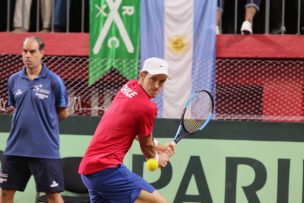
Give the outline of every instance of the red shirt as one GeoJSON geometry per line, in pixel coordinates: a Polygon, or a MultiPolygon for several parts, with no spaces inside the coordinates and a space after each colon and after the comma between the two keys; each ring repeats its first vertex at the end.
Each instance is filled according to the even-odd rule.
{"type": "Polygon", "coordinates": [[[157,107],[155,103],[151,101],[151,99],[144,89],[139,85],[137,80],[132,80],[125,84],[116,95],[110,107],[103,116],[98,126],[81,162],[79,169],[79,174],[91,174],[107,168],[114,167],[123,162],[124,157],[130,148],[136,135],[142,136],[146,136],[152,133],[154,123],[157,113],[157,107]]]}

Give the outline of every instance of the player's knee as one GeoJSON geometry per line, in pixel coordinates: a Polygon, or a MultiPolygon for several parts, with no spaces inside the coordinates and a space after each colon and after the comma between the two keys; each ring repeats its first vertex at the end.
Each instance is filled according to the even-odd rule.
{"type": "Polygon", "coordinates": [[[168,203],[168,202],[165,198],[161,196],[161,197],[158,201],[157,199],[157,203],[168,203]]]}
{"type": "Polygon", "coordinates": [[[152,193],[153,194],[154,194],[157,199],[156,202],[159,203],[168,203],[168,202],[157,190],[152,193]]]}
{"type": "Polygon", "coordinates": [[[152,193],[150,193],[146,191],[142,190],[138,198],[135,202],[136,203],[148,203],[146,202],[151,203],[168,203],[168,201],[157,191],[156,190],[152,193]]]}

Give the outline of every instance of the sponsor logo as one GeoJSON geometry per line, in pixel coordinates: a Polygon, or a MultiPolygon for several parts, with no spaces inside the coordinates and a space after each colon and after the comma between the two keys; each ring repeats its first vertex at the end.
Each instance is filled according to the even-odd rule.
{"type": "Polygon", "coordinates": [[[60,186],[59,185],[56,181],[52,181],[52,184],[49,186],[52,188],[60,186]]]}
{"type": "Polygon", "coordinates": [[[5,173],[0,172],[0,183],[6,182],[8,177],[8,174],[3,174],[5,173]]]}
{"type": "Polygon", "coordinates": [[[15,96],[21,95],[23,92],[19,89],[17,89],[16,93],[15,91],[15,96]]]}
{"type": "Polygon", "coordinates": [[[131,98],[138,94],[135,90],[134,92],[131,88],[130,89],[126,83],[121,89],[120,91],[125,95],[130,98],[131,98]]]}
{"type": "Polygon", "coordinates": [[[35,93],[35,94],[38,98],[43,100],[44,99],[48,98],[50,93],[50,91],[45,89],[43,89],[43,85],[41,84],[37,85],[35,85],[33,89],[33,90],[35,93]]]}

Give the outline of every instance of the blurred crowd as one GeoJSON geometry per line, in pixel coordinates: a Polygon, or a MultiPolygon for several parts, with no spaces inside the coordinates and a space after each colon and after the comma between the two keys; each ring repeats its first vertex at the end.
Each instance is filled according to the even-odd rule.
{"type": "Polygon", "coordinates": [[[18,32],[89,32],[89,0],[0,0],[0,31],[3,32],[7,31],[18,32]]]}
{"type": "Polygon", "coordinates": [[[301,0],[268,0],[270,1],[262,0],[218,0],[217,19],[217,33],[229,34],[233,33],[252,34],[300,34],[304,34],[304,2],[301,0]]]}
{"type": "MultiPolygon", "coordinates": [[[[217,0],[217,23],[216,30],[217,34],[290,34],[304,34],[304,2],[300,0],[217,0]],[[268,1],[270,5],[266,5],[268,1]]],[[[89,32],[89,0],[0,0],[0,31],[27,32],[89,32]]]]}

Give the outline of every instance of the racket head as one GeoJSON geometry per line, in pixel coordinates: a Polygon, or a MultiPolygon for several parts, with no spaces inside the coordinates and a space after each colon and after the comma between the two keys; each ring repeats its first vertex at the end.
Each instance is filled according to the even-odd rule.
{"type": "Polygon", "coordinates": [[[176,144],[183,138],[188,135],[199,131],[203,129],[208,123],[211,120],[214,109],[214,101],[212,95],[208,91],[204,90],[199,90],[201,91],[197,91],[191,95],[190,96],[186,103],[182,113],[180,125],[179,126],[175,136],[172,141],[172,144],[176,144]]]}
{"type": "Polygon", "coordinates": [[[199,131],[203,129],[208,123],[211,120],[214,109],[214,102],[211,93],[205,90],[199,90],[192,94],[188,100],[187,101],[181,117],[181,124],[183,128],[183,129],[186,133],[191,134],[199,131]]]}

